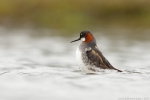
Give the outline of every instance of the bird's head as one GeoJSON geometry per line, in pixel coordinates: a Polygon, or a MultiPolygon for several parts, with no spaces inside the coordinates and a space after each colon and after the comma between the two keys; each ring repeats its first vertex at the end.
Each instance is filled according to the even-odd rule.
{"type": "Polygon", "coordinates": [[[71,43],[74,42],[81,40],[83,41],[81,42],[88,43],[94,41],[95,41],[95,39],[92,33],[91,32],[86,30],[87,31],[83,31],[80,33],[80,37],[77,39],[73,41],[71,41],[71,43]]]}

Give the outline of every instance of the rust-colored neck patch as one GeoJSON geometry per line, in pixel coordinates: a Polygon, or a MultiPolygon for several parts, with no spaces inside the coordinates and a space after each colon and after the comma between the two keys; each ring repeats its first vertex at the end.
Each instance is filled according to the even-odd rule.
{"type": "Polygon", "coordinates": [[[93,38],[91,34],[89,33],[87,33],[85,38],[85,42],[89,42],[92,41],[93,38]]]}

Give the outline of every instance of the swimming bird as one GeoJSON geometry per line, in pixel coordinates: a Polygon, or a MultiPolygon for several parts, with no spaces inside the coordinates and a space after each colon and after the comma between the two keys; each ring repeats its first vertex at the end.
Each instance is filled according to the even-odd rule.
{"type": "Polygon", "coordinates": [[[86,31],[82,31],[80,34],[80,37],[77,39],[73,41],[71,41],[71,43],[74,42],[81,40],[82,40],[82,41],[78,47],[77,46],[76,55],[76,59],[79,65],[79,67],[83,73],[84,72],[87,73],[98,72],[104,69],[110,69],[115,70],[119,72],[123,72],[122,71],[113,67],[109,62],[103,55],[102,53],[98,48],[96,42],[96,40],[91,32],[87,30],[84,30],[86,31]]]}

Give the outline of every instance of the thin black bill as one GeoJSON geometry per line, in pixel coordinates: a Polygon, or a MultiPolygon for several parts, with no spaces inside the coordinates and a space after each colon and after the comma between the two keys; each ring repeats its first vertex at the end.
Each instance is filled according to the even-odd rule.
{"type": "Polygon", "coordinates": [[[75,42],[80,40],[80,38],[75,40],[74,40],[69,43],[75,42]]]}

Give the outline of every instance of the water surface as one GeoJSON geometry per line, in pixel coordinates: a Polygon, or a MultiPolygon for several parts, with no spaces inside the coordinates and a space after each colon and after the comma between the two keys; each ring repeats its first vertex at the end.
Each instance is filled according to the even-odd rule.
{"type": "Polygon", "coordinates": [[[141,98],[141,100],[150,100],[150,61],[149,63],[150,55],[150,41],[142,39],[136,38],[133,39],[128,37],[120,36],[112,36],[101,34],[96,34],[97,43],[99,48],[114,67],[124,71],[120,73],[113,71],[109,71],[102,72],[95,74],[85,74],[79,71],[78,72],[78,67],[75,61],[75,50],[79,43],[78,42],[71,44],[69,42],[79,37],[76,34],[76,37],[68,38],[55,36],[33,37],[27,33],[31,33],[27,30],[19,30],[7,31],[1,29],[0,31],[2,34],[0,36],[0,100],[77,100],[81,99],[88,100],[124,100],[126,99],[131,100],[131,98],[141,98]]]}

